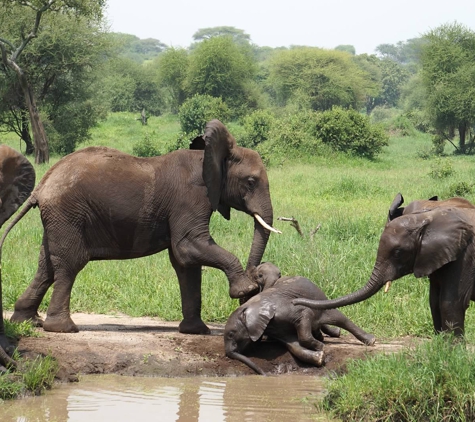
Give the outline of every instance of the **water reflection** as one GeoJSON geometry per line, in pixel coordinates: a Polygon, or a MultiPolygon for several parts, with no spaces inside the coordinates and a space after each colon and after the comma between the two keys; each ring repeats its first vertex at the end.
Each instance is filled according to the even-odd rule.
{"type": "Polygon", "coordinates": [[[249,376],[234,378],[187,378],[175,379],[153,378],[139,378],[116,376],[88,376],[83,378],[79,384],[62,386],[56,388],[41,397],[29,398],[0,404],[1,422],[94,422],[148,420],[164,422],[238,422],[288,421],[302,421],[311,420],[312,406],[302,402],[303,397],[321,394],[321,381],[312,376],[288,376],[270,377],[249,376]]]}

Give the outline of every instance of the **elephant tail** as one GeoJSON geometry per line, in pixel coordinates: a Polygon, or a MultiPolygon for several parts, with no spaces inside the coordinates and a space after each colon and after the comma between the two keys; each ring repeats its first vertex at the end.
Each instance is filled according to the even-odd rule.
{"type": "Polygon", "coordinates": [[[32,208],[38,206],[38,201],[34,195],[30,195],[25,204],[21,210],[14,218],[9,224],[5,230],[0,240],[0,285],[1,283],[1,257],[3,245],[6,238],[8,234],[11,230],[28,212],[32,208]]]}

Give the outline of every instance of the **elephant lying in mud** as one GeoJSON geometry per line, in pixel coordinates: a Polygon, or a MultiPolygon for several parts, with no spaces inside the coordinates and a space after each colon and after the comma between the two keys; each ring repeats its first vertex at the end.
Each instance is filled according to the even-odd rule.
{"type": "Polygon", "coordinates": [[[193,141],[189,150],[178,150],[165,155],[148,158],[139,158],[106,147],[89,147],[70,154],[51,167],[33,192],[22,210],[6,230],[0,244],[0,251],[8,231],[32,208],[39,207],[44,231],[37,272],[32,282],[15,304],[12,321],[32,320],[47,331],[62,332],[78,332],[77,328],[70,316],[70,294],[77,274],[92,260],[130,259],[150,255],[167,249],[180,284],[183,319],[179,327],[180,333],[209,334],[209,329],[201,319],[201,274],[203,265],[220,269],[225,273],[229,281],[229,295],[234,298],[242,297],[258,289],[257,284],[250,279],[236,256],[216,244],[209,231],[209,223],[212,212],[217,210],[228,220],[231,208],[242,211],[254,218],[254,236],[247,264],[248,269],[260,263],[272,228],[273,212],[266,170],[257,152],[237,145],[234,138],[219,120],[208,122],[203,135],[193,141]],[[47,290],[54,282],[54,288],[44,323],[39,317],[37,310],[47,290]]]}
{"type": "Polygon", "coordinates": [[[298,276],[290,277],[282,277],[278,268],[271,263],[262,263],[252,273],[260,286],[261,292],[250,299],[233,312],[225,325],[224,338],[225,352],[228,357],[239,360],[261,375],[265,375],[262,369],[255,364],[247,357],[243,353],[249,345],[261,339],[263,335],[281,342],[286,346],[290,353],[300,360],[315,366],[320,366],[324,363],[323,340],[323,333],[335,337],[340,336],[340,330],[330,326],[337,326],[345,329],[366,345],[373,345],[376,337],[367,333],[357,326],[338,310],[318,311],[312,310],[304,306],[294,306],[291,302],[293,298],[304,297],[311,300],[325,300],[326,296],[313,282],[306,278],[298,276]]]}
{"type": "MultiPolygon", "coordinates": [[[[6,145],[0,145],[0,227],[8,220],[23,202],[27,199],[34,187],[35,181],[35,171],[32,165],[26,157],[12,148],[6,145]]],[[[13,349],[9,344],[5,334],[5,330],[3,318],[2,298],[1,283],[0,286],[0,372],[5,370],[4,365],[14,366],[15,364],[7,353],[12,354],[13,349]]]]}
{"type": "Polygon", "coordinates": [[[316,310],[323,310],[345,306],[366,300],[379,291],[386,282],[395,280],[412,273],[418,278],[428,276],[430,282],[429,301],[435,332],[450,331],[459,336],[464,334],[465,313],[471,300],[475,300],[475,208],[467,201],[462,198],[456,198],[460,206],[439,206],[427,211],[420,211],[402,215],[388,222],[381,236],[374,268],[367,284],[354,293],[332,300],[312,300],[301,298],[293,300],[294,305],[304,305],[316,310]]]}

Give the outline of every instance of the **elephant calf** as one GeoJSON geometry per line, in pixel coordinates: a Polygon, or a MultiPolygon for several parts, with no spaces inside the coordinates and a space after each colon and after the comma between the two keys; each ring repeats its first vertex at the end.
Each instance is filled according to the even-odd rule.
{"type": "Polygon", "coordinates": [[[350,332],[359,340],[367,345],[374,345],[375,337],[358,327],[337,309],[322,311],[315,310],[304,306],[295,306],[291,303],[293,299],[298,298],[316,299],[325,300],[326,296],[313,282],[301,276],[281,277],[278,267],[268,262],[260,265],[252,271],[252,276],[257,282],[262,291],[250,299],[233,312],[226,323],[224,335],[225,351],[228,357],[239,360],[261,375],[265,375],[263,370],[242,354],[251,343],[257,341],[264,335],[281,342],[285,344],[290,353],[302,361],[313,365],[320,366],[324,363],[323,340],[323,333],[335,337],[339,337],[340,331],[331,325],[343,328],[350,332]]]}

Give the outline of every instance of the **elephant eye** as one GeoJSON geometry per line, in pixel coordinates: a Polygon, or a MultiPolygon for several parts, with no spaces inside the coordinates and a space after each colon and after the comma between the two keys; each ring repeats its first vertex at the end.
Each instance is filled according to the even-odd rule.
{"type": "Polygon", "coordinates": [[[253,189],[255,186],[256,182],[254,178],[253,177],[249,177],[251,178],[248,178],[247,183],[249,189],[253,189]]]}

